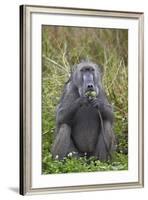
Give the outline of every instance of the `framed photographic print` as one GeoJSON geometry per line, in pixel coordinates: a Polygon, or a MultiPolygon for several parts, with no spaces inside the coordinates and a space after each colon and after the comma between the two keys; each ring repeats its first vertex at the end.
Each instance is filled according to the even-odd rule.
{"type": "Polygon", "coordinates": [[[71,8],[36,6],[24,5],[20,7],[20,194],[24,195],[28,194],[88,191],[114,189],[143,187],[144,183],[144,159],[143,114],[143,38],[143,20],[144,14],[139,12],[131,12],[111,11],[71,8]]]}

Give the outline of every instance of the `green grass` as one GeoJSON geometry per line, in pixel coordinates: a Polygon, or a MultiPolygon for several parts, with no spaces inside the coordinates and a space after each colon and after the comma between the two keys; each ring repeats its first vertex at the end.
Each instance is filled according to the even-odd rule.
{"type": "Polygon", "coordinates": [[[83,172],[88,171],[117,170],[126,170],[128,167],[128,155],[123,154],[128,147],[128,72],[128,30],[110,29],[81,28],[65,27],[43,26],[42,29],[42,172],[46,174],[51,173],[83,172]],[[113,105],[114,109],[115,122],[114,123],[114,131],[118,139],[117,153],[114,154],[112,161],[104,162],[97,161],[92,158],[88,159],[84,158],[65,158],[63,161],[53,160],[50,153],[51,145],[52,145],[55,128],[55,111],[63,90],[64,83],[68,80],[69,76],[74,64],[78,63],[85,58],[89,59],[95,63],[100,64],[103,74],[102,78],[103,86],[106,92],[107,97],[109,101],[113,105]]]}
{"type": "Polygon", "coordinates": [[[50,153],[44,157],[43,161],[43,165],[44,173],[46,174],[59,173],[78,172],[89,172],[102,171],[106,171],[111,170],[109,171],[125,170],[128,168],[127,155],[116,153],[114,153],[112,160],[113,161],[101,162],[93,157],[90,157],[89,159],[84,156],[84,157],[77,158],[68,156],[69,157],[66,157],[62,160],[61,161],[57,160],[53,160],[51,155],[50,153]]]}

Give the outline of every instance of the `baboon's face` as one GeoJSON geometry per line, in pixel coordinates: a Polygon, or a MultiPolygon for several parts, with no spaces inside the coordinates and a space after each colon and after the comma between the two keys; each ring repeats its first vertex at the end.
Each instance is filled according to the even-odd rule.
{"type": "Polygon", "coordinates": [[[78,64],[75,70],[73,75],[73,79],[74,83],[78,89],[79,95],[81,96],[85,96],[85,93],[88,91],[95,91],[98,96],[99,90],[99,89],[98,85],[100,81],[99,71],[97,65],[92,63],[87,62],[83,62],[83,63],[78,64]]]}

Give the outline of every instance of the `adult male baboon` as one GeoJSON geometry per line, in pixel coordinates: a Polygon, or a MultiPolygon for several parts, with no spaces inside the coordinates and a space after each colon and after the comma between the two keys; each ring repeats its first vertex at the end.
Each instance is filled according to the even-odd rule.
{"type": "Polygon", "coordinates": [[[83,61],[77,64],[69,80],[65,85],[64,91],[59,104],[57,107],[56,118],[56,133],[54,142],[52,148],[52,154],[55,159],[56,155],[59,159],[63,159],[68,153],[73,152],[75,155],[80,156],[86,155],[89,156],[94,156],[100,160],[105,160],[109,159],[109,158],[114,146],[114,134],[112,130],[113,118],[113,113],[112,106],[108,102],[101,84],[101,75],[100,71],[99,66],[89,61],[83,61]]]}

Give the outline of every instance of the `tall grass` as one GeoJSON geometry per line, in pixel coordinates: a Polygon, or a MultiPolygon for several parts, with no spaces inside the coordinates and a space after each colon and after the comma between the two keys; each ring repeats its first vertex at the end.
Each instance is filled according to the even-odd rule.
{"type": "MultiPolygon", "coordinates": [[[[115,118],[114,127],[114,131],[117,137],[118,144],[117,149],[119,156],[123,156],[120,163],[124,160],[123,165],[127,162],[127,155],[124,156],[124,153],[127,153],[128,143],[127,137],[128,135],[128,67],[128,30],[110,29],[86,28],[66,27],[44,26],[42,28],[42,147],[43,173],[56,173],[55,166],[61,165],[59,161],[53,161],[49,154],[52,142],[53,142],[53,136],[55,128],[55,110],[63,90],[63,85],[68,79],[75,63],[79,63],[83,59],[88,59],[100,65],[103,76],[102,77],[103,86],[106,92],[109,102],[113,104],[115,118]],[[51,170],[51,163],[53,167],[51,170]]],[[[58,167],[57,173],[62,172],[63,168],[62,169],[58,167]]],[[[84,171],[86,169],[80,170],[80,166],[78,171],[84,171]]],[[[93,170],[93,166],[89,171],[93,170]]]]}

